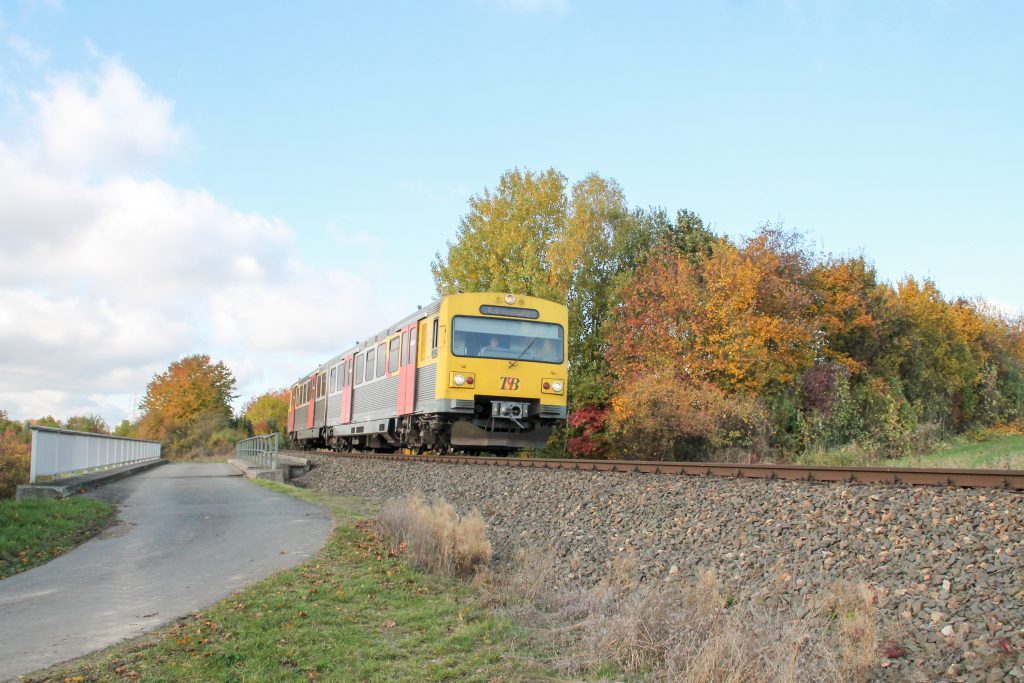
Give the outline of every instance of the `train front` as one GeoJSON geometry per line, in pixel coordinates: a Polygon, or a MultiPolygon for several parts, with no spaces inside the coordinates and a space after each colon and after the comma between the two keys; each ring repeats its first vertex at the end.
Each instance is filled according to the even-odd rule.
{"type": "Polygon", "coordinates": [[[437,396],[443,412],[450,416],[450,443],[455,449],[499,451],[544,448],[554,426],[566,418],[567,366],[567,310],[564,305],[534,297],[500,293],[453,294],[442,299],[439,318],[441,325],[437,396]]]}

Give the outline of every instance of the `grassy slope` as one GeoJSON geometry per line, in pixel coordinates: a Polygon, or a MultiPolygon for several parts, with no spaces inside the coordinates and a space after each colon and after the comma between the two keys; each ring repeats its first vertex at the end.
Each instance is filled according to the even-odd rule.
{"type": "Polygon", "coordinates": [[[419,573],[385,551],[358,519],[368,511],[360,501],[261,482],[265,485],[329,507],[339,522],[329,542],[313,561],[294,569],[283,571],[212,607],[156,633],[97,652],[26,680],[261,681],[301,680],[392,681],[540,679],[547,675],[530,662],[529,655],[510,647],[516,627],[481,608],[475,589],[457,581],[419,573]]]}
{"type": "Polygon", "coordinates": [[[42,564],[67,551],[101,531],[112,519],[114,508],[104,502],[78,497],[72,497],[61,500],[26,500],[18,502],[8,499],[0,500],[0,579],[42,564]]]}
{"type": "Polygon", "coordinates": [[[1024,470],[1024,435],[996,435],[982,441],[963,441],[946,446],[929,455],[908,457],[885,462],[893,466],[1004,469],[1024,470]]]}

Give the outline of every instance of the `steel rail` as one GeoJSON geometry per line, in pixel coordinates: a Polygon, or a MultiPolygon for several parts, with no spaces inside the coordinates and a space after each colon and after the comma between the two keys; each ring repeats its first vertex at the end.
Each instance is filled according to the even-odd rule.
{"type": "Polygon", "coordinates": [[[409,455],[401,454],[336,452],[338,456],[347,457],[419,462],[541,468],[586,471],[729,477],[779,480],[879,484],[893,484],[991,488],[1024,490],[1024,470],[951,469],[943,468],[875,467],[821,466],[785,464],[751,464],[663,461],[640,461],[536,458],[454,455],[409,455]]]}

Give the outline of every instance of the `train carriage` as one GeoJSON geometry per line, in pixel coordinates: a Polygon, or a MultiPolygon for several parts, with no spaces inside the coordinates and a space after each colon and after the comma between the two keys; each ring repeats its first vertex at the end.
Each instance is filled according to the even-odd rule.
{"type": "Polygon", "coordinates": [[[446,296],[404,318],[377,335],[337,355],[291,386],[288,425],[289,437],[306,448],[327,447],[339,450],[365,449],[464,450],[502,451],[544,447],[554,425],[566,418],[567,336],[566,306],[534,297],[495,293],[464,293],[446,296]]]}

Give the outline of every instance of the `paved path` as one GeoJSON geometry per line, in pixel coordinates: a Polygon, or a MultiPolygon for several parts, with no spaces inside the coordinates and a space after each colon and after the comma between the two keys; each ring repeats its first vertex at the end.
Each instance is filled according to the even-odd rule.
{"type": "Polygon", "coordinates": [[[0,581],[0,681],[26,674],[151,630],[213,603],[267,575],[309,559],[323,544],[332,526],[327,510],[249,483],[227,464],[171,464],[104,486],[88,495],[119,505],[119,523],[96,538],[45,565],[0,581]]]}

